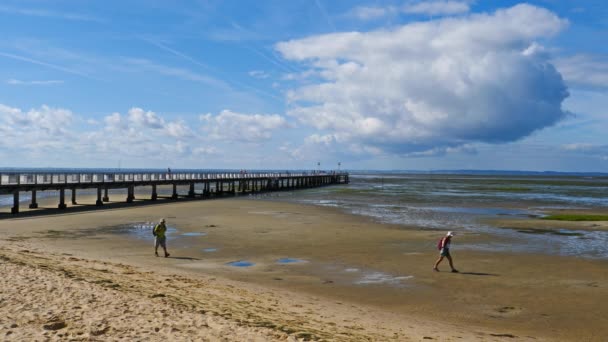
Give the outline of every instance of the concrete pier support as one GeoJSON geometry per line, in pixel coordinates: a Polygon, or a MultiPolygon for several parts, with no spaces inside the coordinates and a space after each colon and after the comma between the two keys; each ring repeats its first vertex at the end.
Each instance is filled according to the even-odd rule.
{"type": "Polygon", "coordinates": [[[104,188],[104,195],[102,199],[103,202],[109,202],[108,188],[104,188]]]}
{"type": "Polygon", "coordinates": [[[173,192],[171,198],[171,199],[176,200],[178,199],[177,188],[177,184],[173,184],[173,192]]]}
{"type": "Polygon", "coordinates": [[[11,212],[12,214],[16,214],[19,213],[19,191],[15,191],[13,194],[13,207],[11,208],[11,212]]]}
{"type": "Polygon", "coordinates": [[[193,183],[192,182],[189,186],[189,188],[188,197],[193,198],[195,197],[195,184],[193,183]]]}
{"type": "Polygon", "coordinates": [[[37,192],[36,190],[32,190],[31,198],[31,202],[29,206],[30,209],[33,209],[38,208],[37,197],[37,192]]]}
{"type": "Polygon", "coordinates": [[[97,189],[97,195],[96,206],[101,206],[103,205],[102,196],[102,189],[103,188],[99,187],[97,189]]]}
{"type": "Polygon", "coordinates": [[[76,190],[77,189],[73,188],[71,190],[71,201],[72,205],[76,205],[77,204],[76,199],[76,190]]]}
{"type": "Polygon", "coordinates": [[[60,203],[59,201],[58,209],[66,209],[65,198],[65,189],[60,189],[60,203]]]}
{"type": "Polygon", "coordinates": [[[157,189],[156,185],[152,185],[152,190],[151,199],[152,201],[156,201],[158,197],[157,190],[157,189]]]}
{"type": "Polygon", "coordinates": [[[128,192],[126,202],[128,203],[132,203],[135,197],[134,196],[134,186],[129,186],[128,188],[128,192]]]}

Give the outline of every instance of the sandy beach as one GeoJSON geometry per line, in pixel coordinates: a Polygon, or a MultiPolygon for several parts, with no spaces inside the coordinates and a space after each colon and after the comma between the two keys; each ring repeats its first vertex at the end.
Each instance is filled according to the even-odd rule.
{"type": "MultiPolygon", "coordinates": [[[[437,256],[435,245],[443,231],[421,230],[411,227],[375,223],[368,218],[346,214],[336,209],[259,200],[229,198],[205,201],[162,201],[158,204],[61,212],[50,210],[44,215],[2,216],[0,223],[0,263],[3,274],[0,304],[0,336],[6,340],[244,340],[251,341],[284,340],[453,341],[458,340],[603,341],[608,331],[608,271],[605,260],[505,252],[457,250],[452,253],[460,274],[449,273],[447,264],[440,265],[441,273],[430,270],[437,256]],[[168,237],[170,258],[154,258],[152,239],[127,233],[124,228],[154,222],[163,216],[176,231],[168,237]],[[228,266],[233,261],[250,262],[250,267],[228,266]],[[276,262],[288,258],[289,263],[276,262]]],[[[457,231],[454,246],[487,241],[485,234],[458,233],[458,227],[445,227],[457,231]]],[[[81,198],[78,203],[94,202],[92,198],[81,198]]],[[[52,198],[41,206],[53,207],[52,198]]]]}

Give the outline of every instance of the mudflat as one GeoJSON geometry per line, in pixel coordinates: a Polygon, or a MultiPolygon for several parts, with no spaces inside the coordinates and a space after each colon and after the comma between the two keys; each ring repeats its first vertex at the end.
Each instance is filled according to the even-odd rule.
{"type": "MultiPolygon", "coordinates": [[[[137,337],[149,340],[196,338],[239,340],[456,340],[524,340],[603,341],[608,333],[608,269],[606,260],[522,253],[458,249],[458,245],[474,245],[497,237],[463,232],[457,227],[446,227],[444,231],[421,230],[414,227],[380,224],[364,217],[346,214],[336,209],[261,200],[223,199],[204,201],[162,201],[158,204],[85,211],[51,212],[47,215],[4,217],[0,221],[0,260],[3,274],[14,275],[1,278],[0,324],[2,339],[105,339],[137,337]],[[171,231],[168,238],[170,258],[154,257],[151,232],[146,236],[147,227],[164,216],[171,231]],[[448,230],[455,231],[452,254],[459,273],[448,273],[447,260],[440,266],[441,272],[431,271],[437,257],[436,242],[448,230]],[[248,267],[230,266],[235,261],[248,267]]],[[[82,197],[78,203],[93,203],[95,199],[82,197]]]]}

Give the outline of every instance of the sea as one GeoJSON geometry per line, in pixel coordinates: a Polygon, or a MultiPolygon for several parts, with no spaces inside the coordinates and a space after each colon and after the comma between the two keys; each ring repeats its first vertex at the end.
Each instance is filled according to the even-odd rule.
{"type": "MultiPolygon", "coordinates": [[[[447,231],[453,231],[457,234],[486,234],[496,237],[495,242],[476,244],[454,243],[453,250],[463,249],[493,251],[509,251],[525,253],[539,253],[604,259],[608,258],[608,231],[588,229],[580,230],[573,224],[571,228],[564,228],[562,224],[554,229],[537,230],[510,228],[502,223],[500,227],[490,219],[497,218],[506,218],[510,220],[540,219],[552,210],[566,209],[573,210],[608,210],[608,174],[594,174],[590,173],[572,174],[551,173],[450,171],[442,172],[388,172],[350,171],[350,184],[300,190],[269,193],[249,197],[254,200],[282,201],[327,207],[334,207],[347,213],[369,217],[379,222],[400,225],[405,229],[422,229],[437,232],[438,236],[447,231]]],[[[0,197],[0,207],[12,204],[12,197],[4,195],[0,197]]],[[[53,192],[43,192],[37,196],[58,196],[53,192]]],[[[29,201],[25,192],[20,198],[24,202],[29,201]]],[[[235,170],[221,170],[231,172],[235,170]]],[[[130,170],[136,172],[143,170],[130,170]]]]}
{"type": "Polygon", "coordinates": [[[579,229],[573,224],[571,229],[560,228],[539,230],[511,228],[491,223],[493,218],[506,218],[510,220],[540,219],[551,211],[562,209],[581,210],[608,210],[608,174],[581,174],[571,175],[534,173],[498,174],[494,172],[474,174],[454,173],[439,174],[434,173],[351,173],[349,185],[332,186],[291,192],[281,192],[268,195],[272,200],[277,200],[337,208],[347,213],[369,217],[379,222],[401,225],[406,229],[422,229],[436,231],[440,237],[445,231],[453,231],[457,234],[488,234],[496,237],[496,242],[469,245],[454,243],[453,249],[525,252],[592,258],[608,258],[608,231],[579,229]]]}

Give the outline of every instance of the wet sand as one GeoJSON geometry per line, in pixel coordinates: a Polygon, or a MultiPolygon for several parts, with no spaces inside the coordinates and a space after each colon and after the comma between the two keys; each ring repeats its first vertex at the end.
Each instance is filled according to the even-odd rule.
{"type": "Polygon", "coordinates": [[[459,227],[445,227],[457,232],[452,253],[460,274],[448,273],[447,261],[439,267],[444,272],[434,273],[431,269],[437,255],[435,244],[443,232],[418,230],[413,227],[379,224],[363,217],[344,214],[334,209],[257,200],[222,199],[207,201],[164,202],[156,205],[12,218],[0,220],[2,271],[20,276],[3,279],[3,288],[18,289],[8,293],[3,291],[0,307],[2,335],[15,340],[37,336],[93,338],[103,329],[105,338],[117,338],[126,332],[147,339],[198,337],[214,340],[224,336],[229,340],[278,340],[315,338],[333,340],[421,340],[425,337],[440,340],[527,340],[602,341],[608,332],[608,268],[605,260],[540,255],[458,250],[457,245],[486,242],[490,237],[480,234],[459,234],[459,227]],[[170,258],[154,258],[151,241],[118,232],[117,226],[154,221],[166,217],[169,225],[179,230],[169,238],[170,258]],[[63,320],[67,327],[56,330],[44,330],[52,319],[63,320]],[[107,295],[86,305],[72,303],[86,301],[91,292],[107,295]],[[245,260],[255,265],[248,267],[227,266],[228,262],[245,260]],[[41,281],[55,290],[50,291],[30,285],[35,278],[41,281]],[[294,258],[301,262],[284,264],[276,263],[281,258],[294,258]],[[135,311],[142,321],[130,322],[135,311]],[[185,236],[181,234],[198,232],[205,235],[185,236]],[[190,325],[202,327],[206,329],[186,329],[190,325]],[[66,295],[67,287],[76,295],[66,295]]]}

